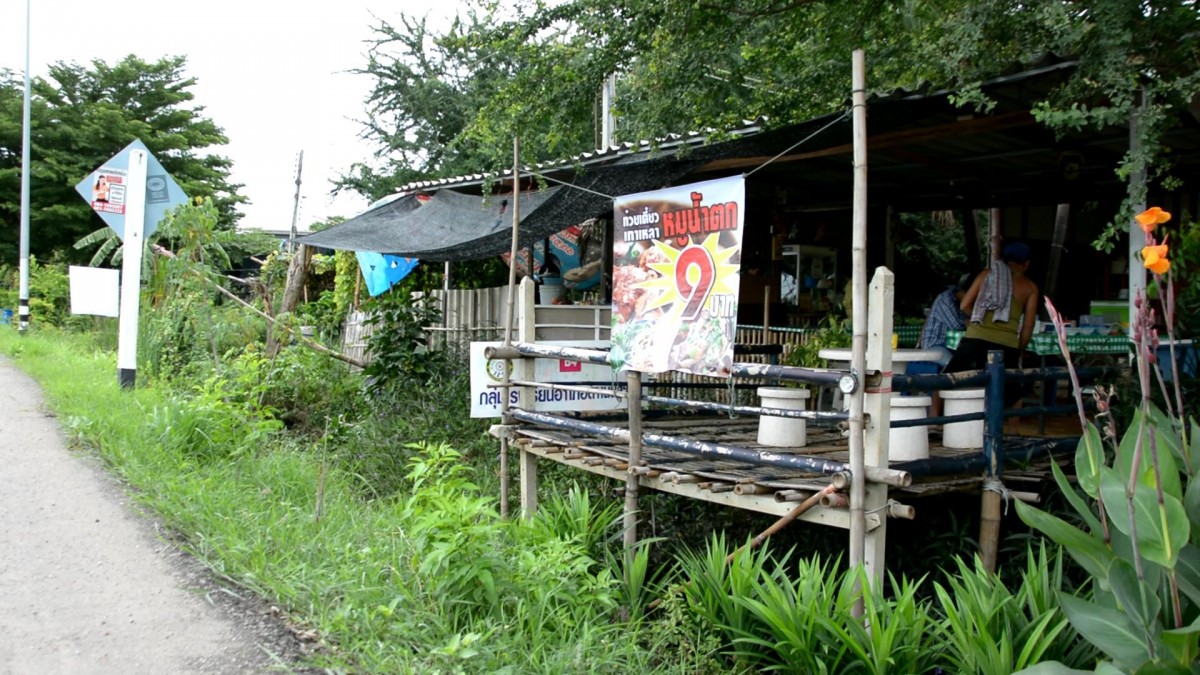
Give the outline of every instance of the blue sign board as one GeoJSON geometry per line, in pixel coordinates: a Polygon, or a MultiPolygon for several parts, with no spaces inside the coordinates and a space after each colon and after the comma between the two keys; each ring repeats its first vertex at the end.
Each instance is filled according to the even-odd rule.
{"type": "Polygon", "coordinates": [[[74,187],[76,190],[109,227],[124,241],[125,227],[126,191],[128,186],[128,172],[130,152],[135,149],[146,151],[148,159],[146,178],[144,236],[152,235],[167,212],[188,201],[188,197],[143,143],[139,140],[135,140],[74,187]]]}

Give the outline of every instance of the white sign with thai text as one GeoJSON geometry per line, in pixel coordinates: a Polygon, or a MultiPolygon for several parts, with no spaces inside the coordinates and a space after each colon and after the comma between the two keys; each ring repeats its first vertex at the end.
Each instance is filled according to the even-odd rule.
{"type": "MultiPolygon", "coordinates": [[[[501,346],[501,342],[472,342],[470,352],[471,418],[500,418],[503,389],[494,386],[503,382],[509,363],[503,360],[489,360],[483,355],[487,346],[501,346]]],[[[612,388],[614,381],[613,371],[609,366],[559,359],[539,359],[535,361],[535,382],[580,385],[596,388],[612,388]]],[[[585,411],[606,411],[626,408],[625,400],[600,393],[556,389],[536,388],[534,410],[542,412],[585,411]]],[[[608,348],[608,341],[575,340],[546,342],[540,344],[585,348],[608,348]]],[[[509,393],[511,406],[518,406],[519,390],[513,387],[509,393]]],[[[624,377],[620,381],[619,389],[624,390],[624,377]]]]}

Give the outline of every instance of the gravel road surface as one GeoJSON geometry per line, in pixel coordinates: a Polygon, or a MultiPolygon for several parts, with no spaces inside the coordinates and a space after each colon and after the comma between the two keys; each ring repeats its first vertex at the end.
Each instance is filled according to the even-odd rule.
{"type": "Polygon", "coordinates": [[[0,673],[16,675],[69,674],[131,674],[311,672],[295,666],[305,647],[272,610],[247,591],[225,588],[200,564],[159,534],[158,523],[137,510],[122,485],[105,472],[97,459],[68,449],[56,419],[44,406],[39,386],[7,360],[0,356],[0,673]]]}

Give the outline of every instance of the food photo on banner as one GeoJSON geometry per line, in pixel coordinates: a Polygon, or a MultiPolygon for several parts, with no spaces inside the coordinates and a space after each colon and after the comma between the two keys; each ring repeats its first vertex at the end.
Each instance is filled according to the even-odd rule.
{"type": "Polygon", "coordinates": [[[745,177],[736,176],[614,198],[614,259],[612,301],[612,358],[625,369],[655,374],[671,370],[729,378],[733,361],[745,202],[745,177]]]}

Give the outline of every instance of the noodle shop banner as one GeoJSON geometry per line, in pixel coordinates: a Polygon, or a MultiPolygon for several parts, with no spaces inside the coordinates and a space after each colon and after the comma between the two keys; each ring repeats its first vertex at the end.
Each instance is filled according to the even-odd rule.
{"type": "Polygon", "coordinates": [[[673,370],[709,376],[730,377],[733,360],[745,201],[745,178],[738,176],[619,197],[614,200],[614,240],[612,357],[614,366],[650,374],[673,370]]]}

